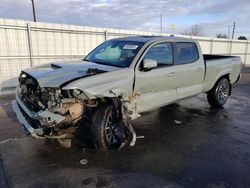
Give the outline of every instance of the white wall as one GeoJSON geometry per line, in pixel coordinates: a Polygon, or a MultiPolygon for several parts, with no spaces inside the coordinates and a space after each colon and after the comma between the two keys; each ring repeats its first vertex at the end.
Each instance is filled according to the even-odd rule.
{"type": "MultiPolygon", "coordinates": [[[[159,35],[159,33],[126,30],[122,30],[106,28],[87,27],[83,26],[57,24],[34,22],[20,20],[0,19],[0,94],[7,89],[13,87],[17,84],[17,77],[22,69],[30,68],[31,64],[34,66],[45,64],[51,62],[73,60],[79,59],[89,52],[99,44],[108,39],[119,37],[134,35],[159,35]]],[[[197,39],[199,42],[204,53],[221,54],[229,54],[241,56],[243,64],[250,64],[250,41],[245,41],[199,37],[181,36],[197,39]]],[[[163,35],[168,36],[168,33],[163,35]]]]}

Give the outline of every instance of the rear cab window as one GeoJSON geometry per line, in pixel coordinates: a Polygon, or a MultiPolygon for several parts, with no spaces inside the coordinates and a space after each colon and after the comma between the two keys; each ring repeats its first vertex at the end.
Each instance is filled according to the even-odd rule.
{"type": "Polygon", "coordinates": [[[199,58],[199,54],[198,49],[195,43],[191,42],[177,42],[175,46],[176,48],[176,53],[175,64],[178,65],[187,64],[192,63],[198,60],[199,58]]]}

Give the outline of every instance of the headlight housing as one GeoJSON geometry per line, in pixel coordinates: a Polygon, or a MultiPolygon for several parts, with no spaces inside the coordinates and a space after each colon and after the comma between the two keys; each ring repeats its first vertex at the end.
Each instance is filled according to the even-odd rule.
{"type": "Polygon", "coordinates": [[[25,73],[21,73],[20,76],[20,78],[27,78],[27,74],[25,73]]]}

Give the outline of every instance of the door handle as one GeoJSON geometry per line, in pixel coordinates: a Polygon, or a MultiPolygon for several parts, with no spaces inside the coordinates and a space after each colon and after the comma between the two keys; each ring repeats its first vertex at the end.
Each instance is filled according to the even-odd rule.
{"type": "Polygon", "coordinates": [[[196,72],[204,71],[203,70],[203,68],[202,67],[198,67],[196,70],[196,72]]]}
{"type": "Polygon", "coordinates": [[[177,76],[176,75],[176,73],[174,72],[172,72],[166,75],[169,77],[177,76]]]}

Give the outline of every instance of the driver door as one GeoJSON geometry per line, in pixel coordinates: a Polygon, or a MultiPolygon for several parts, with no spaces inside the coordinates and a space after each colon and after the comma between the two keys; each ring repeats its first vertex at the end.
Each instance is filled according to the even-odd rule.
{"type": "Polygon", "coordinates": [[[176,76],[173,65],[174,59],[174,51],[172,43],[168,42],[162,42],[153,45],[146,51],[144,56],[141,61],[139,69],[136,69],[135,78],[135,90],[134,88],[135,93],[139,93],[140,95],[137,107],[138,112],[141,112],[151,110],[151,109],[163,106],[172,101],[176,99],[177,87],[175,80],[176,76]],[[150,70],[144,70],[143,67],[143,63],[142,63],[144,59],[149,59],[157,61],[157,67],[150,70]]]}

